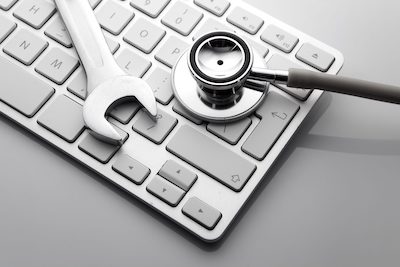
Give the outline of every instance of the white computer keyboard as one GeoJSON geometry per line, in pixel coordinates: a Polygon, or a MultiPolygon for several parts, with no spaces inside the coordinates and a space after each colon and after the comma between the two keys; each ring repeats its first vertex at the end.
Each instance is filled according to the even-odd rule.
{"type": "Polygon", "coordinates": [[[196,37],[205,32],[217,29],[231,29],[247,39],[254,49],[264,57],[271,69],[305,68],[336,74],[344,63],[340,52],[241,1],[215,0],[126,0],[90,0],[111,50],[120,66],[129,74],[143,78],[151,85],[158,102],[159,113],[157,123],[152,122],[136,103],[129,103],[118,106],[109,114],[109,119],[126,138],[123,146],[117,147],[103,143],[93,138],[84,127],[82,116],[82,106],[86,93],[86,77],[67,32],[52,0],[0,0],[0,111],[6,116],[58,148],[204,240],[215,241],[221,237],[321,95],[322,91],[298,90],[272,86],[264,104],[251,116],[239,122],[228,124],[209,124],[192,117],[181,108],[173,97],[170,81],[171,69],[177,59],[196,37]]]}

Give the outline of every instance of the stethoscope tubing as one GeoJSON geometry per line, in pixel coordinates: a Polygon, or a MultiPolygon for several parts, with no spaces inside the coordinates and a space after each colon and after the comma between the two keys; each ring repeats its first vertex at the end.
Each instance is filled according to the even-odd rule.
{"type": "Polygon", "coordinates": [[[400,104],[400,87],[357,79],[312,71],[303,69],[292,68],[287,71],[277,71],[261,68],[253,68],[249,77],[249,79],[271,82],[277,84],[283,84],[291,88],[312,89],[319,89],[325,91],[333,92],[375,100],[397,104],[400,104]]]}
{"type": "Polygon", "coordinates": [[[386,102],[397,104],[400,104],[400,87],[396,86],[361,80],[353,78],[346,77],[300,69],[290,69],[288,72],[287,86],[290,87],[306,89],[320,89],[327,91],[349,95],[371,99],[386,102]]]}

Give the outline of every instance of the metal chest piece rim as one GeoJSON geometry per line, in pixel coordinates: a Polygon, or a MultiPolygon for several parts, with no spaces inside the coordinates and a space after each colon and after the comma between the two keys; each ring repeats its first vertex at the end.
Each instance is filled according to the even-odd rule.
{"type": "Polygon", "coordinates": [[[265,82],[255,83],[259,88],[255,90],[253,82],[251,87],[246,83],[252,67],[267,68],[266,63],[262,56],[261,56],[248,45],[246,41],[234,33],[226,31],[217,31],[208,33],[198,38],[193,45],[180,56],[175,65],[172,72],[172,87],[176,98],[187,112],[193,116],[204,121],[219,123],[223,123],[236,121],[252,114],[255,110],[263,101],[268,91],[269,83],[265,82]],[[229,71],[229,66],[225,68],[221,62],[226,63],[227,59],[232,66],[233,71],[229,71]],[[230,48],[234,52],[236,56],[234,59],[227,54],[230,48]],[[204,51],[202,60],[198,55],[204,51]],[[203,61],[203,66],[197,65],[203,61]],[[208,69],[206,64],[210,64],[208,69]],[[216,49],[215,53],[212,51],[216,49]]]}

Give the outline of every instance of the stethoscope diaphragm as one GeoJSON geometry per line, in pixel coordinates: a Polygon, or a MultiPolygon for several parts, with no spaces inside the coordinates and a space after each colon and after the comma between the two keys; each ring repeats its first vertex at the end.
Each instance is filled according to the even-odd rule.
{"type": "Polygon", "coordinates": [[[172,86],[176,97],[185,109],[194,116],[203,120],[213,122],[229,122],[234,121],[249,115],[262,103],[264,98],[267,93],[269,84],[266,82],[257,82],[251,83],[252,87],[257,86],[257,90],[246,86],[246,82],[250,73],[251,67],[266,68],[266,64],[263,58],[253,51],[246,41],[239,36],[233,33],[224,31],[216,31],[204,35],[197,39],[190,49],[181,55],[174,67],[172,74],[172,86]]]}

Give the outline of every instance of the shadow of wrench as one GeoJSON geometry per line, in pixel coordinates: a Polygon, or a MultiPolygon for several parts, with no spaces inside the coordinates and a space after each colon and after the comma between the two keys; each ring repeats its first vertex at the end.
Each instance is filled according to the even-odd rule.
{"type": "Polygon", "coordinates": [[[114,144],[122,144],[122,137],[106,119],[105,116],[115,106],[129,99],[136,98],[154,120],[157,114],[157,106],[153,91],[147,83],[141,79],[136,77],[130,76],[119,67],[110,51],[103,35],[99,24],[89,4],[88,0],[55,0],[56,5],[61,16],[71,37],[87,76],[87,92],[88,96],[85,101],[83,108],[83,118],[86,125],[94,136],[99,139],[114,144]]]}

